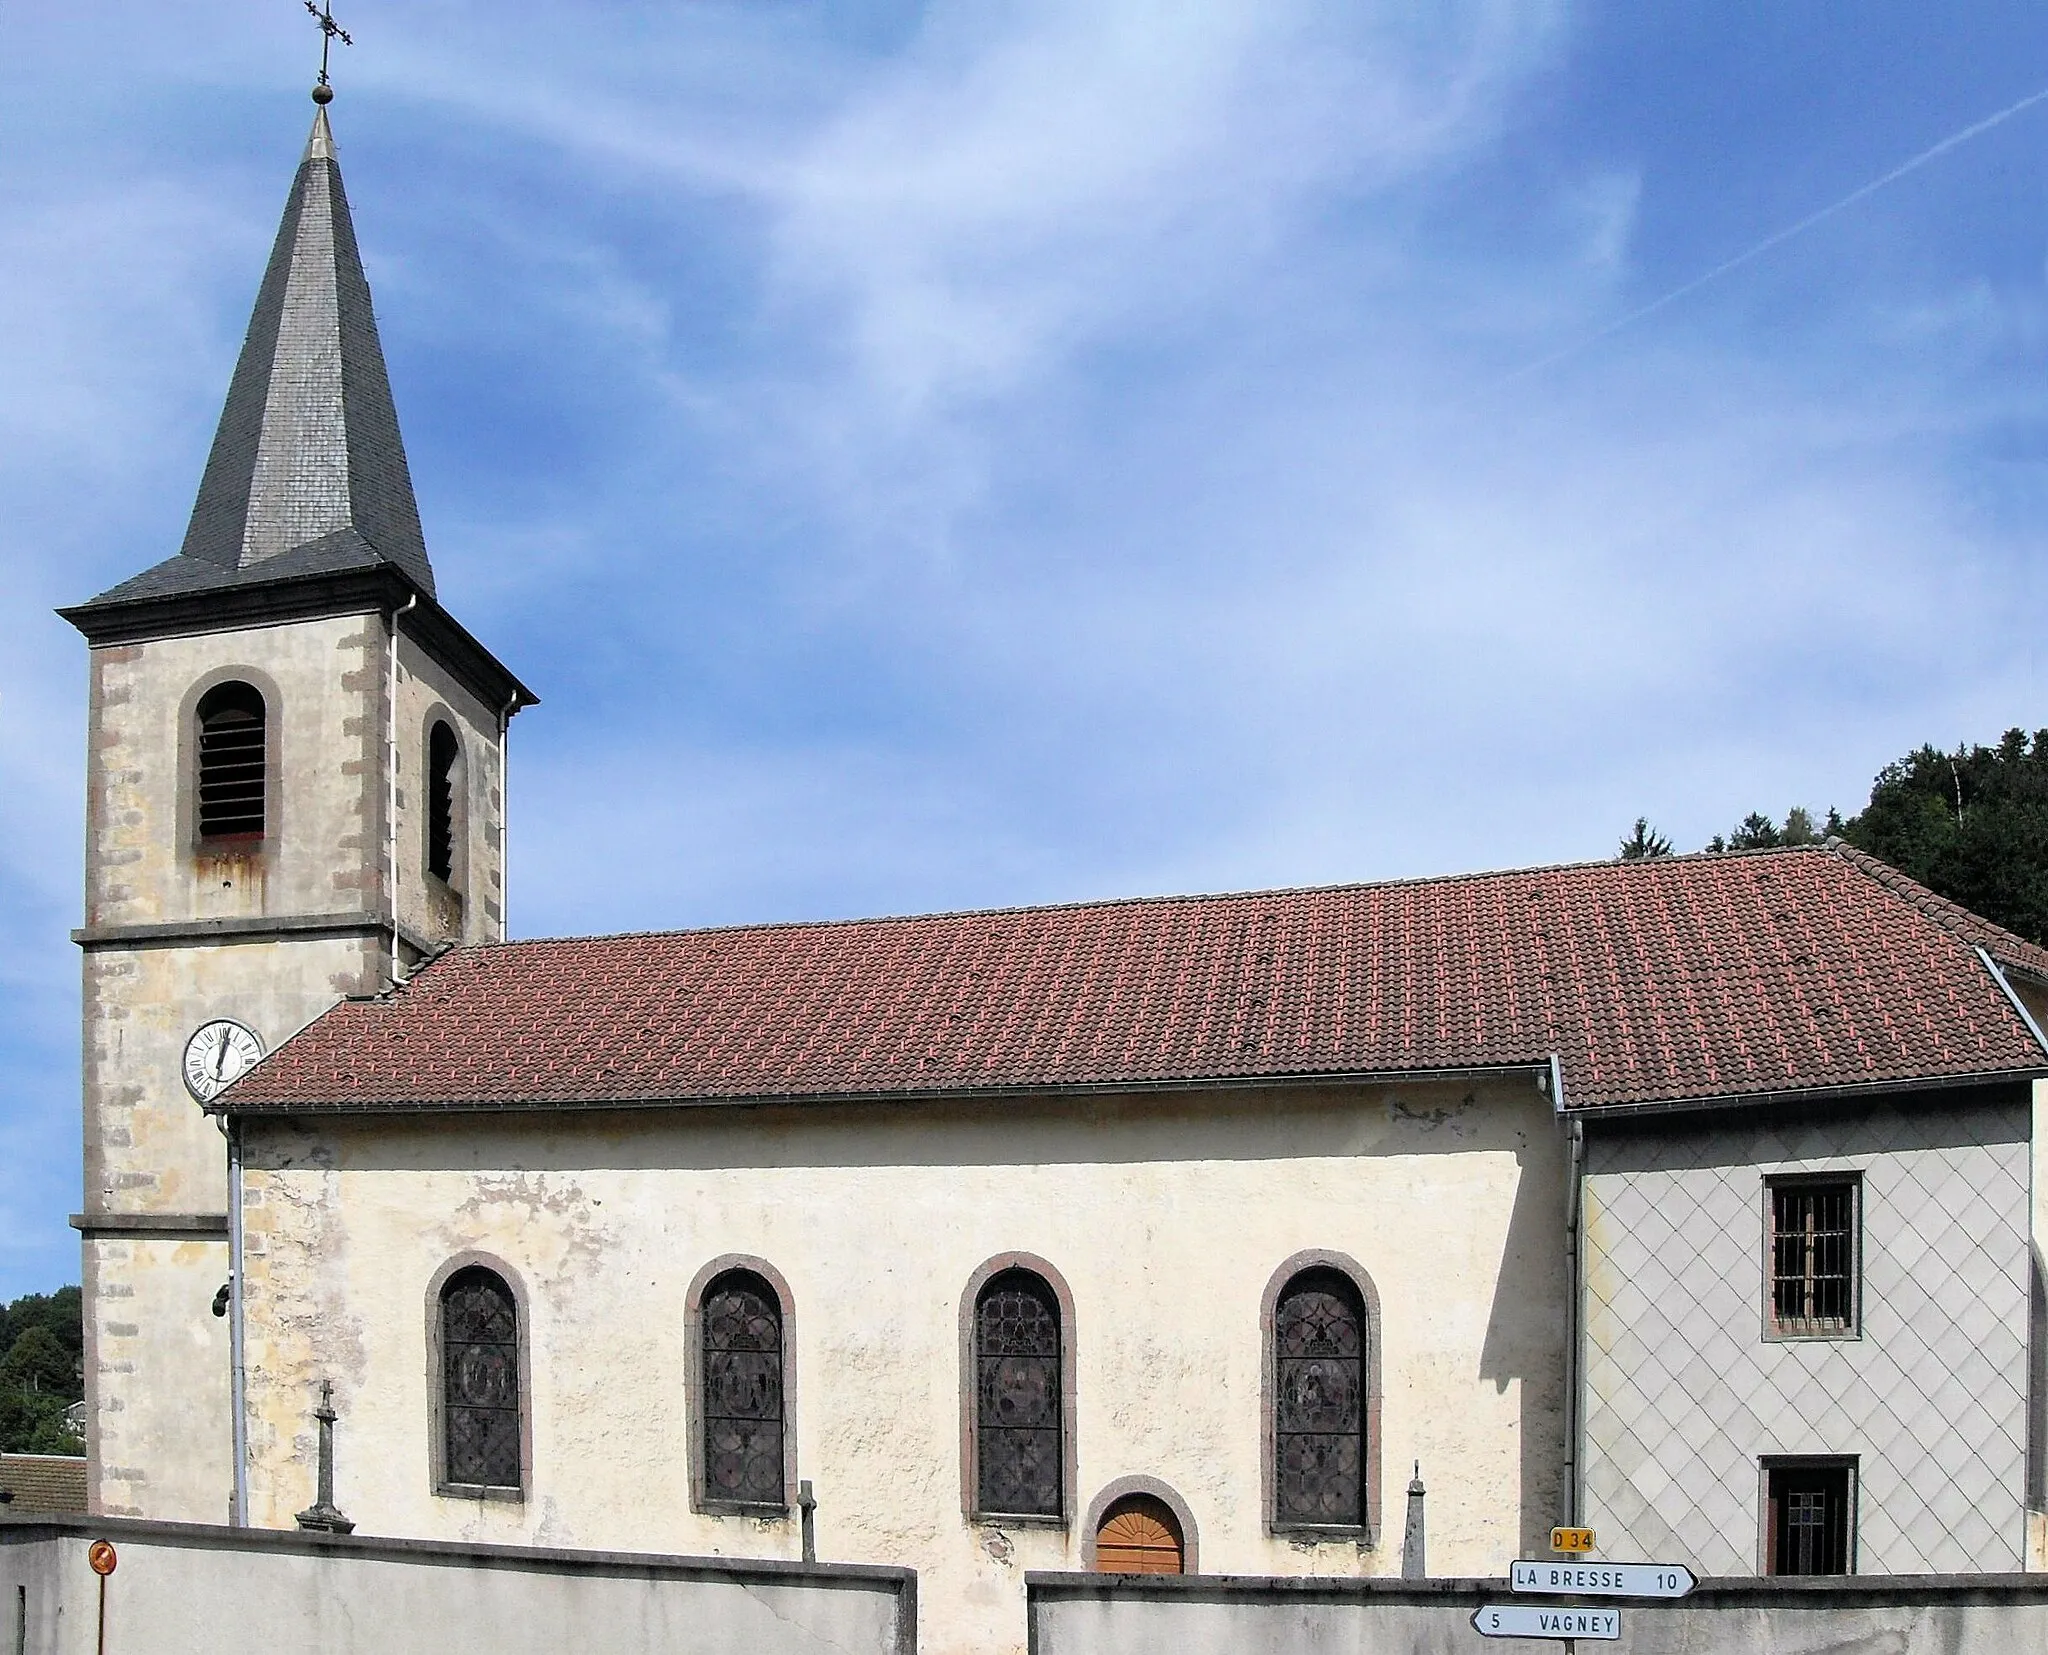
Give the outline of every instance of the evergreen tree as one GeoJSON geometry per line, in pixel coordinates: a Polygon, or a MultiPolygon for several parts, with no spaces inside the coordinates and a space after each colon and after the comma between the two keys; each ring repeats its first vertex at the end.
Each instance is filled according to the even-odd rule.
{"type": "Polygon", "coordinates": [[[1647,860],[1671,855],[1673,849],[1671,841],[1649,825],[1645,817],[1639,816],[1635,821],[1631,834],[1620,842],[1618,854],[1620,860],[1647,860]]]}
{"type": "Polygon", "coordinates": [[[2048,728],[2031,735],[2014,727],[1994,747],[1964,746],[1949,755],[1926,745],[1886,767],[1877,777],[1867,808],[1844,826],[1844,837],[1940,893],[2036,943],[2048,942],[2048,728]]]}

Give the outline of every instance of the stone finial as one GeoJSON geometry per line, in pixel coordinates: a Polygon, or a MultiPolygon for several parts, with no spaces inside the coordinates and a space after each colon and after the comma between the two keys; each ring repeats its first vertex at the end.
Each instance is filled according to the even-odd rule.
{"type": "Polygon", "coordinates": [[[1425,1488],[1420,1476],[1417,1460],[1408,1488],[1401,1573],[1403,1579],[1422,1579],[1427,1577],[1425,1549],[1425,1488]]]}

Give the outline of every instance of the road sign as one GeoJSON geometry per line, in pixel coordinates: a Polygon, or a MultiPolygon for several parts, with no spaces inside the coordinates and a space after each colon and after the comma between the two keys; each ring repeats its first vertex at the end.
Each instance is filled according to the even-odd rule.
{"type": "Polygon", "coordinates": [[[1554,1527],[1550,1532],[1550,1545],[1553,1550],[1570,1553],[1590,1552],[1595,1549],[1596,1542],[1594,1530],[1582,1527],[1554,1527]]]}
{"type": "Polygon", "coordinates": [[[1677,1565],[1572,1561],[1516,1560],[1511,1567],[1510,1586],[1515,1593],[1543,1593],[1614,1597],[1679,1598],[1688,1595],[1698,1582],[1689,1568],[1677,1565]]]}
{"type": "Polygon", "coordinates": [[[1578,1608],[1528,1604],[1485,1604],[1474,1612],[1470,1623],[1485,1638],[1583,1639],[1613,1641],[1620,1638],[1621,1616],[1618,1609],[1578,1608]]]}

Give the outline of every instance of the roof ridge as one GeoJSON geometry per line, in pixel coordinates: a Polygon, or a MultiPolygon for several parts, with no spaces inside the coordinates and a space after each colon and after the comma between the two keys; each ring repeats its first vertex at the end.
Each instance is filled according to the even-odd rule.
{"type": "Polygon", "coordinates": [[[1998,957],[2036,973],[2048,972],[2048,951],[1940,893],[1839,835],[1829,835],[1824,847],[1937,925],[1971,945],[1984,948],[1998,957]]]}
{"type": "Polygon", "coordinates": [[[569,943],[629,941],[671,937],[837,928],[1196,903],[1218,903],[1484,883],[1544,875],[1609,869],[1626,877],[1637,871],[1706,861],[1723,862],[1811,854],[1824,848],[1818,845],[1769,847],[1725,852],[1705,851],[1642,859],[1603,858],[1443,874],[1206,892],[1164,892],[1152,894],[826,918],[735,922],[729,924],[630,929],[613,932],[569,933],[465,944],[452,952],[468,954],[486,950],[569,943]]]}

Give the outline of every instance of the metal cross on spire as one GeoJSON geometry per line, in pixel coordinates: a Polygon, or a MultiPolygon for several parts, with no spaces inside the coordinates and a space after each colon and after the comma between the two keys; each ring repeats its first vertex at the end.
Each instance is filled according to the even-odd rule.
{"type": "Polygon", "coordinates": [[[305,9],[318,23],[322,32],[322,58],[317,85],[313,93],[314,100],[322,105],[332,100],[333,93],[329,81],[329,56],[333,42],[338,39],[343,45],[353,45],[352,37],[336,23],[331,14],[331,4],[316,4],[314,0],[304,0],[305,9]]]}

